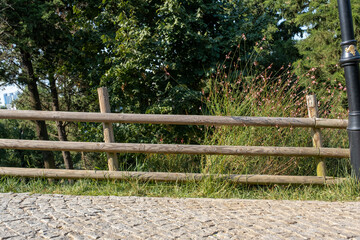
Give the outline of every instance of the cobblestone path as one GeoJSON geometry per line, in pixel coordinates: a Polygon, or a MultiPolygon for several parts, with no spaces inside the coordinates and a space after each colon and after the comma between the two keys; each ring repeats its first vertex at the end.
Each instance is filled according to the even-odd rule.
{"type": "Polygon", "coordinates": [[[22,193],[0,193],[0,239],[300,239],[360,239],[360,202],[334,202],[300,201],[246,200],[238,199],[181,199],[134,197],[90,196],[46,195],[22,193]]]}

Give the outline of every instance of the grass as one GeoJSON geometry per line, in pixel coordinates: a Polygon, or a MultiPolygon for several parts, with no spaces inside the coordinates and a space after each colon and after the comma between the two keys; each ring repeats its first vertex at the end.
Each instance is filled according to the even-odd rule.
{"type": "Polygon", "coordinates": [[[11,192],[18,193],[25,192],[45,194],[87,195],[96,196],[100,195],[125,196],[163,197],[182,198],[230,198],[253,199],[286,200],[310,200],[333,201],[360,201],[360,184],[350,178],[338,185],[278,185],[274,184],[265,186],[233,184],[228,182],[209,180],[205,180],[201,182],[173,183],[140,182],[135,180],[119,181],[100,181],[88,179],[76,180],[69,182],[66,180],[50,182],[45,179],[30,179],[10,177],[4,177],[0,179],[0,192],[11,192]]]}

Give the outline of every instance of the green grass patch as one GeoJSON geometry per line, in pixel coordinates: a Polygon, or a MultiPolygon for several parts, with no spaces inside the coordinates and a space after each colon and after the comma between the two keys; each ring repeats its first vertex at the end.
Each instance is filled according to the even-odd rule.
{"type": "Polygon", "coordinates": [[[4,177],[0,179],[0,192],[13,192],[18,193],[25,192],[45,194],[84,195],[99,196],[97,195],[127,196],[160,197],[183,198],[230,198],[253,199],[290,200],[310,200],[333,201],[360,201],[360,184],[353,179],[349,178],[341,184],[335,185],[280,185],[274,184],[265,186],[236,184],[224,181],[220,181],[211,179],[206,179],[200,182],[173,183],[155,182],[145,182],[134,180],[116,181],[114,180],[102,181],[87,179],[69,181],[67,180],[58,180],[50,182],[46,179],[30,179],[11,177],[4,177]]]}

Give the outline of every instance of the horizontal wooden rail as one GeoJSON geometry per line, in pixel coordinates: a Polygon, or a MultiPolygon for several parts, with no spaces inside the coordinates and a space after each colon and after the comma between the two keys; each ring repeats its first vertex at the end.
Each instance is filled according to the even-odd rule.
{"type": "Polygon", "coordinates": [[[29,140],[0,139],[0,149],[11,149],[34,150],[63,151],[96,152],[130,153],[152,153],[175,154],[197,154],[220,155],[238,155],[261,156],[276,156],[319,157],[326,157],[349,158],[349,149],[335,148],[324,148],[302,147],[274,147],[252,146],[227,146],[205,145],[187,145],[183,144],[179,145],[175,144],[149,144],[127,143],[108,143],[86,142],[75,142],[53,141],[29,140]]]}
{"type": "Polygon", "coordinates": [[[333,119],[311,118],[297,118],[275,117],[259,117],[237,116],[215,116],[193,115],[171,115],[149,114],[134,114],[112,113],[71,112],[51,111],[16,110],[0,110],[0,119],[12,119],[35,120],[64,121],[86,122],[125,123],[163,124],[186,125],[216,125],[239,126],[266,126],[289,127],[300,127],[323,128],[346,128],[348,124],[348,121],[344,119],[333,119]]]}
{"type": "Polygon", "coordinates": [[[315,119],[315,124],[314,128],[337,128],[346,129],[348,126],[348,120],[346,119],[335,119],[317,118],[312,118],[315,119]]]}
{"type": "Polygon", "coordinates": [[[178,182],[193,181],[197,182],[209,177],[216,179],[226,180],[232,182],[238,183],[255,184],[263,185],[264,184],[334,184],[339,183],[345,179],[339,178],[327,177],[307,176],[263,175],[239,175],[231,174],[227,175],[225,174],[215,175],[195,173],[178,173],[156,172],[140,172],[118,171],[79,170],[42,169],[26,168],[22,168],[0,167],[0,176],[36,177],[41,177],[59,179],[65,178],[66,179],[81,179],[85,178],[98,179],[115,179],[120,180],[135,179],[145,181],[167,181],[178,182]]]}

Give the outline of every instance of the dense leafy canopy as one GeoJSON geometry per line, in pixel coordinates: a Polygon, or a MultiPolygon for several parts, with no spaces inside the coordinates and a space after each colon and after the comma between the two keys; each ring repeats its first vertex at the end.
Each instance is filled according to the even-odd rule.
{"type": "Polygon", "coordinates": [[[205,0],[189,1],[168,0],[164,1],[105,1],[104,10],[100,15],[95,23],[99,29],[103,27],[103,22],[111,23],[111,29],[117,29],[102,36],[106,46],[105,51],[112,51],[112,57],[107,60],[111,62],[111,67],[103,78],[101,83],[111,88],[117,104],[127,111],[161,113],[196,113],[199,106],[199,92],[204,83],[204,78],[215,72],[218,64],[224,60],[227,54],[239,45],[242,49],[240,57],[246,62],[247,58],[252,52],[254,46],[263,41],[262,52],[257,60],[264,66],[273,62],[280,66],[296,59],[296,50],[293,45],[294,41],[291,39],[297,31],[286,31],[288,27],[285,23],[278,24],[281,16],[262,1],[221,1],[205,0]],[[294,53],[284,58],[284,52],[294,53]],[[280,41],[285,44],[279,45],[280,41]]]}
{"type": "MultiPolygon", "coordinates": [[[[342,95],[342,105],[346,108],[347,104],[346,95],[345,80],[343,71],[339,64],[339,60],[341,53],[340,42],[341,44],[341,35],[337,4],[337,0],[324,1],[301,1],[306,4],[301,5],[294,20],[297,24],[302,26],[306,31],[307,37],[299,41],[296,45],[302,57],[297,60],[295,72],[298,76],[302,76],[301,83],[305,86],[310,86],[312,92],[320,96],[334,98],[333,90],[339,90],[338,93],[342,95]]],[[[355,35],[360,41],[360,29],[357,27],[360,23],[360,1],[352,1],[352,9],[355,31],[355,35]]]]}
{"type": "MultiPolygon", "coordinates": [[[[238,69],[243,75],[252,77],[271,67],[275,72],[292,62],[296,62],[294,70],[305,88],[310,86],[314,92],[323,94],[322,83],[330,81],[333,87],[345,81],[338,65],[340,37],[336,1],[282,0],[247,0],[243,1],[213,0],[142,0],[126,1],[106,0],[100,1],[66,0],[34,1],[22,0],[1,0],[0,5],[0,84],[17,84],[25,90],[18,103],[17,108],[76,111],[99,111],[96,88],[104,85],[109,89],[112,111],[117,112],[192,114],[206,113],[206,107],[201,100],[202,91],[210,76],[216,75],[219,69],[232,68],[233,59],[237,59],[238,69]],[[301,40],[296,40],[296,36],[308,36],[301,40]],[[316,84],[309,84],[316,79],[316,84]]],[[[199,128],[184,126],[153,126],[120,124],[115,126],[116,140],[123,142],[189,142],[196,143],[200,141],[199,128]]],[[[101,125],[89,123],[70,124],[65,122],[63,126],[71,140],[98,141],[102,139],[101,125]]],[[[48,125],[49,137],[53,139],[57,134],[55,125],[48,125]]],[[[359,21],[358,10],[360,5],[355,1],[354,10],[355,27],[359,21]]],[[[41,130],[37,134],[41,139],[41,130]]]]}

